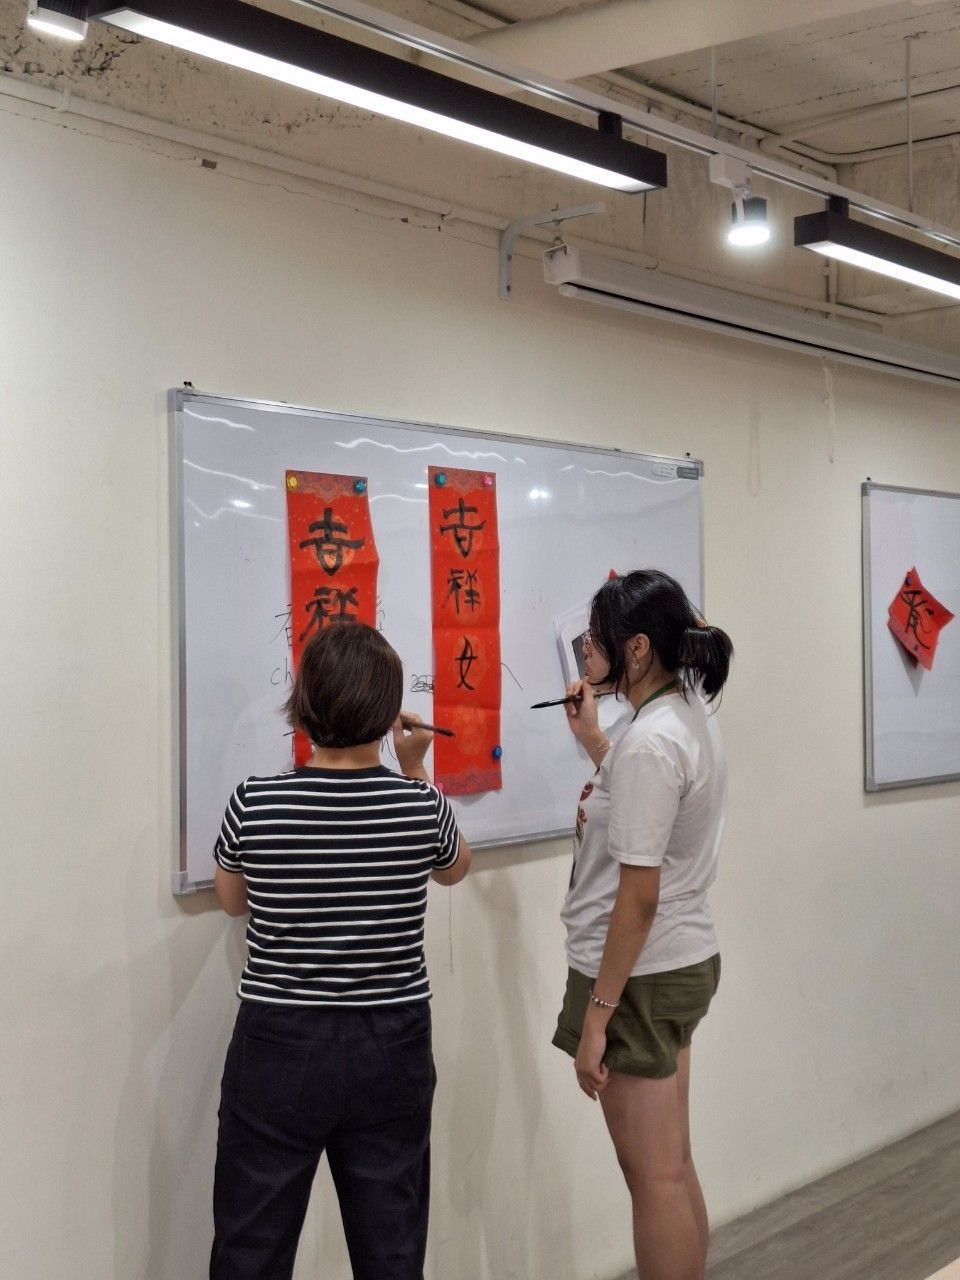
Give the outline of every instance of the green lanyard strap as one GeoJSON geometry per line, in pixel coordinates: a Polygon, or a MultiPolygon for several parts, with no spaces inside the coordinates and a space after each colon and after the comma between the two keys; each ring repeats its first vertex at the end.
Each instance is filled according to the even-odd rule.
{"type": "Polygon", "coordinates": [[[667,684],[657,690],[641,703],[637,709],[631,723],[635,720],[640,711],[656,699],[677,688],[676,681],[674,678],[667,684]]]}

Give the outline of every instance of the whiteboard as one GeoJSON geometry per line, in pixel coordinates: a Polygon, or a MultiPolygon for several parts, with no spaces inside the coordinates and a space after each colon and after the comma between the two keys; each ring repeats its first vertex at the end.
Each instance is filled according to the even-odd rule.
{"type": "Polygon", "coordinates": [[[465,837],[478,847],[555,836],[572,831],[579,791],[590,767],[566,728],[563,708],[529,711],[531,703],[563,694],[554,618],[591,597],[613,568],[659,567],[679,579],[698,608],[702,601],[702,463],[362,417],[178,390],[171,393],[173,513],[179,592],[179,856],[173,878],[174,893],[187,893],[213,882],[212,848],[229,794],[242,778],[289,769],[292,750],[280,709],[290,678],[286,624],[290,600],[284,475],[287,469],[366,476],[379,562],[378,625],[403,659],[406,685],[404,708],[431,720],[432,693],[414,691],[432,671],[427,468],[431,464],[495,471],[501,548],[502,791],[451,799],[465,837]]]}
{"type": "Polygon", "coordinates": [[[865,709],[865,787],[871,791],[960,778],[960,495],[869,484],[862,485],[865,709]],[[887,628],[888,609],[906,574],[915,567],[924,586],[957,617],[941,630],[932,671],[915,664],[887,628]]]}

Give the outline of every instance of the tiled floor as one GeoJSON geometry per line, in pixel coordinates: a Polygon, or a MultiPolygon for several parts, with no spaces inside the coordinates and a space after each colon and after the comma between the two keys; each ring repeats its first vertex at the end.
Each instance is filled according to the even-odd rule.
{"type": "MultiPolygon", "coordinates": [[[[960,1112],[716,1231],[711,1246],[708,1280],[960,1280],[960,1117],[960,1112]]],[[[636,1280],[635,1272],[622,1280],[636,1280]]]]}

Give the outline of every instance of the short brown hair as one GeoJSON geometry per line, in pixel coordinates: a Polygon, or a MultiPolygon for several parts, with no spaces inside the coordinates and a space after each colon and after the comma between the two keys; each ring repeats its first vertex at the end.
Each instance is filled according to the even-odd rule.
{"type": "Polygon", "coordinates": [[[284,712],[291,726],[304,732],[317,747],[346,748],[375,742],[386,734],[400,713],[403,688],[403,669],[399,656],[378,631],[364,624],[352,622],[335,622],[321,629],[308,643],[302,653],[294,685],[284,705],[284,712]]]}

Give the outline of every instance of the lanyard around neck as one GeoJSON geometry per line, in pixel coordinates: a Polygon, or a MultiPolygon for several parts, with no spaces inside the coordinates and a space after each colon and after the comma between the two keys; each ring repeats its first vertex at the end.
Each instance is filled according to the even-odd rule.
{"type": "Polygon", "coordinates": [[[634,715],[632,723],[643,709],[652,702],[667,693],[677,688],[675,679],[657,690],[641,703],[634,715]]]}

